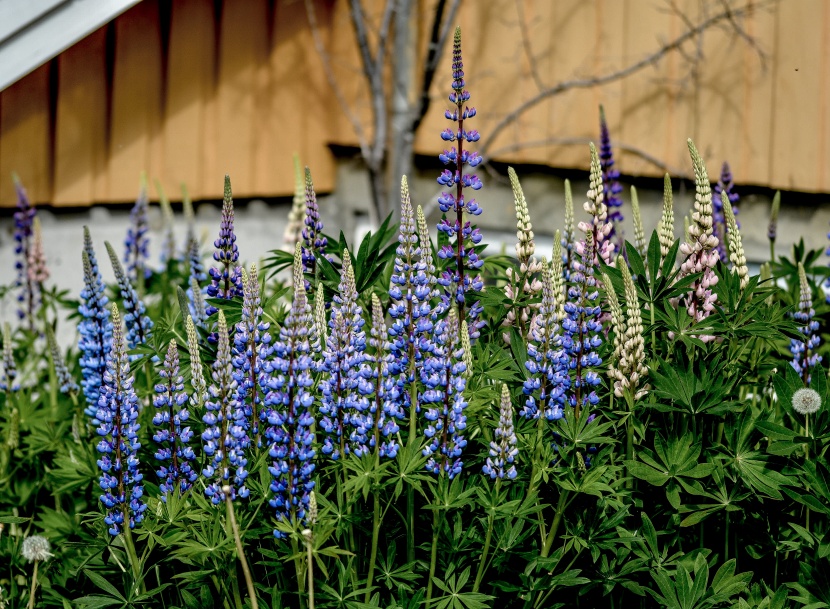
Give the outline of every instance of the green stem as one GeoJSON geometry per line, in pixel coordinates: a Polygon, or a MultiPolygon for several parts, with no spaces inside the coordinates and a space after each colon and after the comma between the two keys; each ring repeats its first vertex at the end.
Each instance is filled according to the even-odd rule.
{"type": "MultiPolygon", "coordinates": [[[[537,432],[536,443],[534,449],[534,454],[530,484],[528,492],[529,495],[536,491],[538,472],[541,465],[541,449],[544,436],[544,417],[540,415],[537,420],[537,432]]],[[[541,544],[544,544],[546,536],[546,530],[544,518],[540,517],[538,520],[541,544]]]]}
{"type": "Polygon", "coordinates": [[[724,515],[725,519],[724,538],[724,561],[727,561],[729,558],[729,527],[730,525],[729,512],[725,510],[724,515]]]}
{"type": "Polygon", "coordinates": [[[488,517],[488,525],[484,545],[480,559],[479,566],[473,588],[473,593],[477,593],[479,589],[481,581],[485,571],[487,558],[491,542],[494,523],[494,518],[492,512],[488,517]]]}
{"type": "Polygon", "coordinates": [[[124,543],[135,583],[139,588],[140,592],[144,593],[145,587],[141,575],[140,565],[133,541],[131,531],[129,524],[130,523],[129,514],[125,506],[124,515],[124,519],[122,527],[124,543]]]}
{"type": "Polygon", "coordinates": [[[313,570],[313,563],[312,532],[307,528],[303,533],[306,542],[307,556],[307,569],[308,591],[308,609],[315,609],[314,591],[313,570]]]}
{"type": "Polygon", "coordinates": [[[553,521],[544,545],[541,552],[541,557],[545,558],[548,557],[560,525],[562,516],[566,506],[568,491],[562,489],[560,491],[560,495],[553,521]]]}
{"type": "Polygon", "coordinates": [[[231,588],[233,596],[235,606],[239,609],[244,609],[244,606],[238,584],[238,579],[235,572],[230,576],[231,584],[231,588]]]}
{"type": "Polygon", "coordinates": [[[367,577],[366,592],[364,603],[369,604],[371,597],[371,593],[374,575],[375,565],[377,555],[380,527],[380,501],[378,491],[374,491],[373,508],[372,540],[367,577]]]}
{"type": "Polygon", "coordinates": [[[770,261],[772,264],[775,260],[775,240],[773,239],[771,240],[770,241],[770,261]]]}
{"type": "MultiPolygon", "coordinates": [[[[628,406],[629,414],[626,420],[626,459],[630,461],[634,461],[634,427],[633,423],[634,405],[633,395],[631,395],[631,390],[627,388],[625,392],[626,401],[628,406]]],[[[634,485],[634,479],[629,466],[626,481],[626,488],[633,491],[634,485]]]]}
{"type": "MultiPolygon", "coordinates": [[[[407,487],[406,502],[406,521],[407,543],[407,563],[413,563],[415,559],[415,499],[413,486],[410,483],[407,487]]],[[[417,414],[416,409],[417,399],[417,386],[414,380],[410,385],[409,389],[410,395],[410,416],[409,427],[408,446],[414,446],[416,440],[417,430],[417,414]]],[[[410,349],[410,362],[414,368],[414,345],[410,349]]]]}
{"type": "Polygon", "coordinates": [[[253,609],[258,609],[258,604],[254,585],[249,567],[242,544],[238,525],[235,517],[235,513],[230,495],[230,487],[222,490],[225,494],[228,518],[232,531],[240,564],[244,575],[249,596],[251,603],[253,609]]]}
{"type": "Polygon", "coordinates": [[[37,585],[37,580],[39,560],[35,560],[34,565],[30,595],[28,606],[28,609],[34,609],[35,605],[35,597],[37,585]]]}
{"type": "Polygon", "coordinates": [[[304,580],[302,570],[301,558],[298,554],[298,547],[296,538],[292,536],[291,539],[292,553],[294,556],[295,571],[298,590],[299,595],[298,596],[300,608],[303,609],[305,605],[304,585],[304,580]]]}
{"type": "Polygon", "coordinates": [[[433,579],[435,572],[437,560],[437,549],[440,530],[439,509],[435,509],[433,521],[433,536],[431,548],[429,573],[428,578],[425,606],[429,608],[432,597],[433,585],[433,579]]]}

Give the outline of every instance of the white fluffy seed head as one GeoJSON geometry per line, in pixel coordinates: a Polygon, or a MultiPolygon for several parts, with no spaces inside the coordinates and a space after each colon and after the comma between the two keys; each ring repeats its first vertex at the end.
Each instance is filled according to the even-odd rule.
{"type": "Polygon", "coordinates": [[[23,557],[29,562],[42,561],[46,560],[52,556],[50,543],[44,536],[34,535],[24,539],[21,550],[23,557]]]}
{"type": "Polygon", "coordinates": [[[802,388],[795,392],[792,399],[792,406],[795,411],[803,415],[808,415],[817,412],[821,406],[822,402],[821,396],[815,390],[808,388],[802,388]]]}

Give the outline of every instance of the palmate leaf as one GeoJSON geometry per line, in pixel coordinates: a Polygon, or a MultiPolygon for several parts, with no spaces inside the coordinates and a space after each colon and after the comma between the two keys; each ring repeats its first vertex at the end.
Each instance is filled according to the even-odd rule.
{"type": "Polygon", "coordinates": [[[649,374],[654,383],[654,394],[670,403],[661,402],[651,406],[659,410],[685,412],[694,416],[702,413],[721,414],[732,409],[732,402],[725,398],[732,393],[738,377],[726,375],[723,359],[717,354],[702,361],[690,362],[686,357],[679,357],[671,363],[659,358],[656,366],[652,367],[649,374]]]}
{"type": "Polygon", "coordinates": [[[718,606],[729,601],[746,588],[753,574],[749,572],[735,575],[736,564],[734,559],[727,561],[718,570],[709,586],[709,568],[705,557],[699,553],[694,562],[693,572],[689,571],[683,564],[679,564],[673,576],[665,571],[658,571],[651,574],[659,589],[659,593],[651,588],[646,590],[660,605],[669,609],[705,609],[718,606]]]}

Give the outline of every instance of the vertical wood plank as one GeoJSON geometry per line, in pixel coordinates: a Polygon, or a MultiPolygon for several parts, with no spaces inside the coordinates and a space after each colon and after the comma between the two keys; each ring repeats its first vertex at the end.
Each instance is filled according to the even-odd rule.
{"type": "Polygon", "coordinates": [[[106,68],[106,27],[96,31],[57,57],[58,80],[54,152],[54,195],[52,203],[57,206],[70,205],[90,205],[96,198],[96,182],[102,179],[107,156],[107,106],[108,102],[106,68]]]}
{"type": "Polygon", "coordinates": [[[50,65],[45,64],[5,90],[0,94],[0,204],[5,207],[16,206],[17,198],[11,174],[16,171],[32,202],[49,203],[52,195],[50,113],[49,105],[50,93],[49,75],[50,65]]]}
{"type": "Polygon", "coordinates": [[[162,92],[160,24],[157,0],[145,0],[115,20],[115,49],[111,104],[111,124],[106,193],[100,200],[129,202],[135,199],[141,173],[145,170],[151,178],[159,174],[160,164],[159,153],[162,92]]]}

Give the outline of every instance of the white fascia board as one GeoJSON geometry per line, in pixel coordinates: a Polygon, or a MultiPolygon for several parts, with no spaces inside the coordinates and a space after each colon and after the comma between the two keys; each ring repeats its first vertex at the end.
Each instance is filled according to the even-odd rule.
{"type": "Polygon", "coordinates": [[[0,92],[4,89],[133,6],[141,0],[0,0],[0,71],[0,92]]]}

